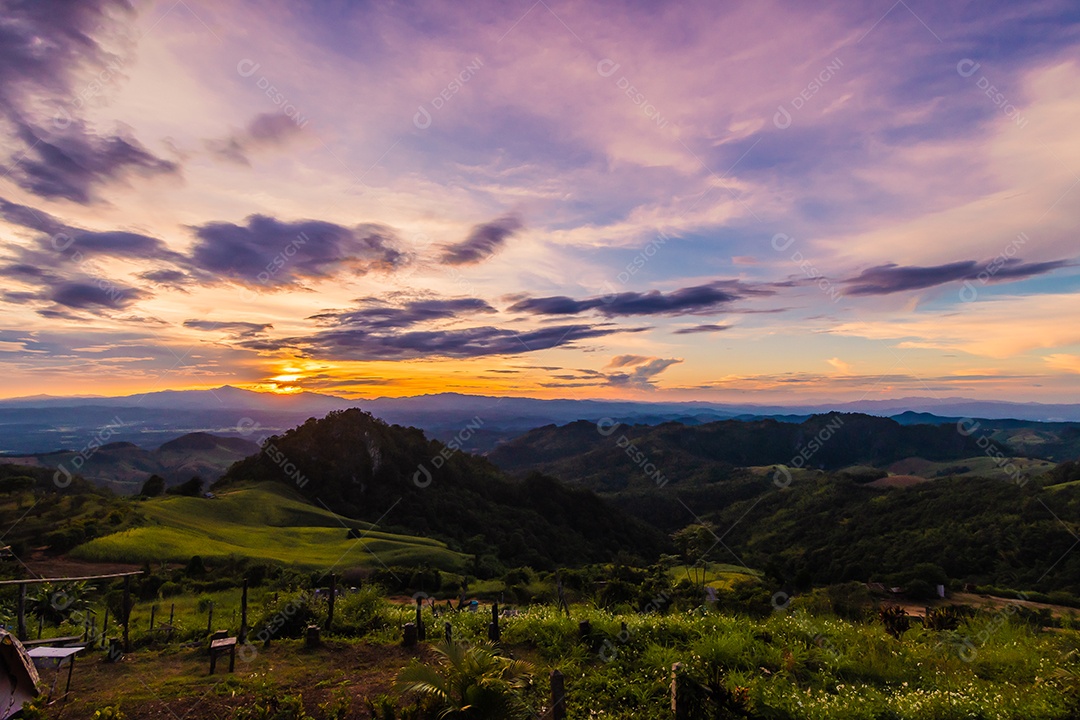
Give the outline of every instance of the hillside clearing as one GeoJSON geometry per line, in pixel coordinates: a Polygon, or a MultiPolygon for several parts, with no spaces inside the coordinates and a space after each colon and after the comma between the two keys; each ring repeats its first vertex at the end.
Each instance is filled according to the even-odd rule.
{"type": "Polygon", "coordinates": [[[283,486],[263,485],[232,490],[214,499],[186,497],[165,497],[148,500],[140,505],[148,524],[98,538],[75,548],[70,554],[74,559],[95,562],[185,562],[195,555],[208,559],[224,559],[233,556],[309,569],[337,567],[428,564],[449,571],[459,569],[466,559],[435,540],[374,530],[371,524],[353,521],[304,502],[283,486]],[[361,538],[348,539],[349,528],[358,529],[361,538]]]}

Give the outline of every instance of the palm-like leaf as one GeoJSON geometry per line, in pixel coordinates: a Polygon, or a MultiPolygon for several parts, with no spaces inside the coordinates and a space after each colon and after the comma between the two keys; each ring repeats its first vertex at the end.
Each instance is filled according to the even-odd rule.
{"type": "Polygon", "coordinates": [[[442,642],[434,647],[438,655],[435,666],[430,666],[414,661],[399,674],[397,684],[398,692],[418,694],[432,698],[443,708],[439,717],[445,720],[479,720],[526,717],[528,713],[520,701],[519,692],[530,685],[533,669],[531,664],[499,656],[492,645],[469,646],[459,642],[442,642]]]}

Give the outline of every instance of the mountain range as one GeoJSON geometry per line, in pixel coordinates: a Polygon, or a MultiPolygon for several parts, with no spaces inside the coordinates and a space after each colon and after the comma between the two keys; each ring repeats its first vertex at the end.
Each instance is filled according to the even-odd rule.
{"type": "Polygon", "coordinates": [[[1080,406],[969,400],[962,398],[909,398],[807,406],[786,406],[697,402],[661,402],[514,398],[445,393],[412,397],[354,400],[316,393],[272,394],[225,386],[207,390],[171,390],[119,397],[71,397],[39,396],[0,400],[0,453],[23,454],[80,449],[92,441],[130,442],[148,450],[185,433],[200,432],[251,439],[285,431],[312,417],[321,417],[330,411],[358,407],[393,424],[416,426],[442,441],[458,440],[465,449],[476,452],[490,451],[499,443],[541,426],[607,418],[627,423],[653,425],[671,421],[694,425],[729,419],[776,419],[799,423],[813,415],[831,412],[857,412],[894,418],[903,424],[948,422],[953,418],[1012,419],[1027,422],[1080,422],[1080,406]],[[468,439],[461,442],[462,429],[471,426],[468,439]]]}
{"type": "Polygon", "coordinates": [[[6,463],[64,471],[73,475],[79,475],[98,486],[107,487],[121,494],[137,494],[148,477],[155,474],[165,479],[167,486],[176,485],[197,475],[209,483],[221,476],[234,463],[259,451],[259,445],[243,438],[224,437],[198,432],[181,436],[152,449],[143,448],[129,442],[110,442],[86,451],[58,451],[25,455],[10,455],[3,458],[6,463]]]}

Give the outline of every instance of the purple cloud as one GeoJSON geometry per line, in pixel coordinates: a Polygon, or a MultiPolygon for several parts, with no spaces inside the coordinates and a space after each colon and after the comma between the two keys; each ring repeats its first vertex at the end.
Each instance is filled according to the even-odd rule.
{"type": "Polygon", "coordinates": [[[213,222],[194,228],[198,239],[187,262],[191,268],[209,279],[220,278],[252,286],[281,287],[292,285],[303,280],[325,279],[341,271],[351,271],[356,274],[392,270],[407,262],[407,256],[396,248],[397,241],[392,229],[378,225],[362,225],[350,228],[328,222],[313,220],[286,222],[262,215],[251,215],[244,225],[224,222],[213,222]]]}
{"type": "Polygon", "coordinates": [[[923,289],[957,281],[975,279],[985,272],[991,282],[997,282],[1024,279],[1048,273],[1072,264],[1067,260],[1033,263],[1024,263],[1020,258],[1013,258],[997,263],[978,263],[972,260],[955,262],[936,266],[921,267],[917,266],[901,266],[889,263],[864,270],[860,275],[843,281],[848,286],[847,293],[853,295],[884,295],[911,290],[923,289]]]}
{"type": "Polygon", "coordinates": [[[460,265],[477,264],[491,256],[503,246],[508,238],[512,237],[522,226],[520,219],[512,215],[508,215],[487,223],[477,225],[464,241],[444,247],[440,262],[447,265],[460,265]]]}
{"type": "Polygon", "coordinates": [[[657,291],[643,292],[624,292],[578,300],[563,296],[524,299],[512,304],[509,311],[543,315],[574,315],[595,309],[607,317],[646,315],[666,315],[695,314],[713,311],[751,294],[767,294],[772,292],[741,287],[737,282],[718,281],[707,284],[683,288],[667,293],[657,291]]]}
{"type": "Polygon", "coordinates": [[[220,158],[243,165],[250,165],[250,154],[266,148],[282,147],[303,130],[295,120],[281,113],[263,113],[254,117],[250,123],[241,131],[234,133],[223,139],[209,140],[206,144],[209,150],[220,158]]]}
{"type": "Polygon", "coordinates": [[[535,330],[519,331],[485,326],[450,330],[413,331],[401,333],[379,332],[356,328],[335,329],[319,332],[307,337],[298,337],[276,340],[246,342],[245,347],[258,350],[298,349],[311,357],[346,360],[397,360],[423,357],[464,358],[519,354],[572,345],[579,340],[603,337],[622,332],[640,332],[648,328],[628,329],[604,325],[575,324],[551,326],[535,330]]]}

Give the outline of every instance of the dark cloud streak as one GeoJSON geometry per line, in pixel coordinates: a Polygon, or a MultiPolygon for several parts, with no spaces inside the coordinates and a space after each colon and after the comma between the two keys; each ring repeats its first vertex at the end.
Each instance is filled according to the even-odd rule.
{"type": "Polygon", "coordinates": [[[497,311],[484,300],[472,298],[460,299],[432,299],[411,301],[402,306],[391,306],[383,304],[379,301],[369,302],[367,306],[355,311],[321,313],[310,318],[322,322],[329,322],[339,326],[356,325],[371,329],[392,329],[409,327],[424,322],[455,319],[461,316],[479,313],[491,314],[497,311]]]}
{"type": "Polygon", "coordinates": [[[979,263],[973,260],[961,261],[941,265],[924,267],[916,266],[900,266],[892,262],[867,269],[857,276],[843,281],[848,287],[845,293],[864,296],[885,295],[906,291],[929,288],[953,282],[977,279],[984,274],[987,282],[999,282],[1024,279],[1048,273],[1071,265],[1071,261],[1063,260],[1025,264],[1019,257],[1006,260],[987,263],[979,263]]]}
{"type": "Polygon", "coordinates": [[[772,294],[772,290],[753,289],[743,286],[736,281],[718,281],[708,284],[683,288],[667,293],[658,291],[642,292],[624,292],[578,300],[563,296],[523,299],[511,305],[510,311],[541,315],[574,315],[593,310],[607,317],[628,316],[698,314],[715,311],[748,295],[772,294]]]}
{"type": "Polygon", "coordinates": [[[517,216],[508,215],[490,222],[478,225],[474,228],[466,239],[462,242],[445,246],[439,261],[443,264],[455,266],[480,263],[494,254],[504,245],[506,241],[522,228],[521,220],[517,216]]]}
{"type": "Polygon", "coordinates": [[[264,334],[268,329],[272,329],[273,325],[268,323],[256,323],[240,321],[224,321],[188,320],[183,323],[184,327],[207,332],[222,332],[237,337],[244,338],[253,337],[264,334]]]}
{"type": "Polygon", "coordinates": [[[436,357],[447,358],[469,358],[499,355],[514,355],[560,347],[572,346],[575,341],[601,337],[624,332],[640,332],[648,328],[628,329],[605,325],[599,326],[577,324],[553,326],[522,332],[488,326],[448,330],[413,331],[396,334],[349,328],[322,331],[307,337],[299,337],[273,341],[249,341],[244,346],[254,350],[275,351],[287,348],[297,349],[310,356],[318,358],[346,360],[395,360],[436,357]]]}

